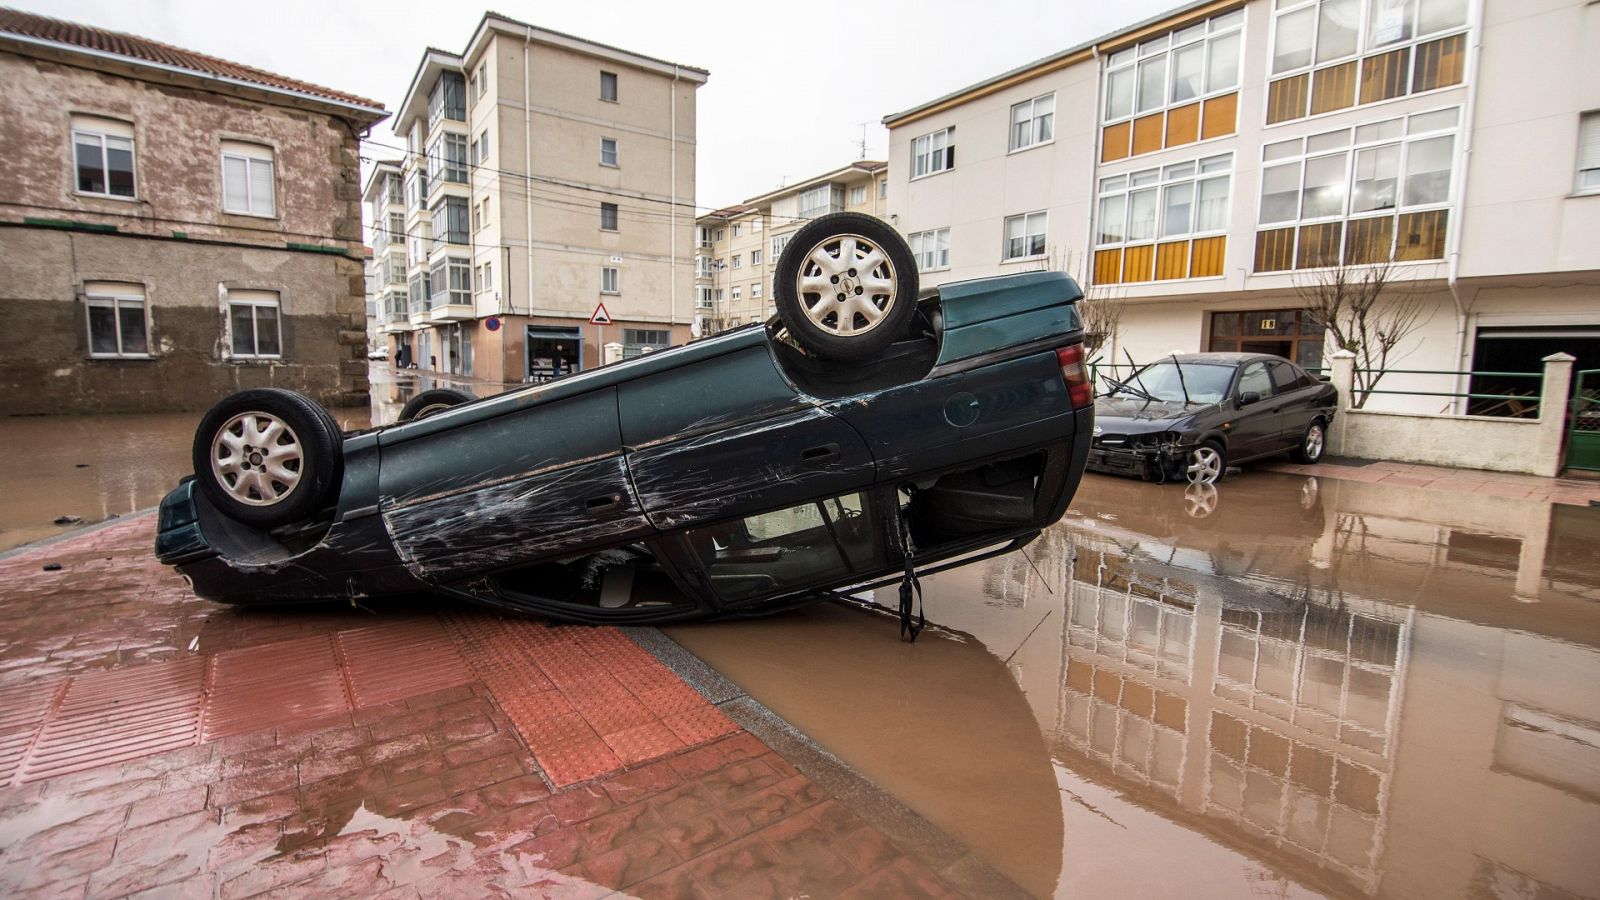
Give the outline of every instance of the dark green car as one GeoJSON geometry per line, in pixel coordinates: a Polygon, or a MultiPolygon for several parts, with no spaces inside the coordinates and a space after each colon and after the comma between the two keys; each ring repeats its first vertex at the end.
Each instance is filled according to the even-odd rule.
{"type": "Polygon", "coordinates": [[[677,348],[459,405],[440,404],[431,416],[342,436],[317,404],[288,391],[250,391],[224,400],[206,417],[195,440],[196,473],[162,501],[157,551],[205,597],[227,603],[264,604],[425,592],[568,621],[638,623],[766,611],[975,553],[1022,545],[1063,514],[1084,470],[1094,414],[1082,355],[1077,284],[1060,273],[1038,272],[950,284],[919,298],[909,251],[882,222],[848,214],[818,220],[799,232],[779,265],[779,318],[677,348]],[[865,333],[880,345],[864,355],[853,341],[865,333]],[[816,332],[847,342],[816,342],[816,332]]]}

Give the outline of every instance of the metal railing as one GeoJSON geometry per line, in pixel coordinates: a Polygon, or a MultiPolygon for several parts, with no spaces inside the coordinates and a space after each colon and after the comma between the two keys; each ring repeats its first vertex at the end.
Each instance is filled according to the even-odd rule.
{"type": "Polygon", "coordinates": [[[1469,379],[1469,391],[1434,391],[1378,387],[1362,392],[1368,395],[1443,397],[1467,401],[1467,415],[1515,418],[1538,418],[1544,376],[1542,372],[1517,372],[1482,370],[1449,370],[1377,369],[1355,369],[1358,375],[1448,376],[1454,379],[1465,375],[1469,379]],[[1533,381],[1530,391],[1516,393],[1500,393],[1488,391],[1472,391],[1470,386],[1480,379],[1519,381],[1533,381]]]}

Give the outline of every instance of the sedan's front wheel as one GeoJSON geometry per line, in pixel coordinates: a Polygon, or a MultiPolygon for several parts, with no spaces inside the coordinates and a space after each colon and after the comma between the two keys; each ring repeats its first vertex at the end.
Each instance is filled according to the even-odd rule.
{"type": "Polygon", "coordinates": [[[1221,478],[1225,470],[1225,454],[1223,448],[1213,442],[1207,442],[1190,451],[1186,460],[1185,477],[1190,484],[1214,484],[1221,478]]]}

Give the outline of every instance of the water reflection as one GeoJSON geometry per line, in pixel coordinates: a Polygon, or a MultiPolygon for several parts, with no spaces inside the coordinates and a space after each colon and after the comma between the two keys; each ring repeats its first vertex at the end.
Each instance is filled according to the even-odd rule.
{"type": "Polygon", "coordinates": [[[1600,511],[1359,483],[1261,474],[1211,491],[1177,490],[1109,479],[1087,478],[1068,518],[1020,555],[985,562],[978,577],[936,576],[927,583],[929,619],[971,632],[1011,663],[1062,769],[1066,854],[1058,894],[1108,888],[1090,855],[1113,853],[1144,889],[1162,889],[1163,846],[1138,847],[1138,835],[1098,833],[1073,807],[1085,792],[1101,791],[1100,811],[1126,825],[1142,809],[1208,837],[1216,846],[1182,877],[1238,866],[1237,853],[1316,891],[1385,896],[1592,896],[1600,892],[1600,863],[1587,845],[1600,821],[1600,612],[1593,606],[1600,577],[1592,540],[1600,530],[1600,511]],[[1057,615],[1055,630],[1040,628],[1017,647],[1018,630],[1057,615]]]}

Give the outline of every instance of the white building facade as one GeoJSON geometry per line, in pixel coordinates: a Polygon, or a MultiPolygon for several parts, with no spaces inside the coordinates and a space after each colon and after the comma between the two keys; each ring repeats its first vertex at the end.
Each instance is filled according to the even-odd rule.
{"type": "MultiPolygon", "coordinates": [[[[1102,359],[1147,361],[1174,350],[1233,350],[1276,353],[1318,368],[1327,350],[1323,327],[1306,315],[1300,292],[1333,271],[1392,261],[1396,287],[1422,296],[1423,315],[1388,365],[1397,370],[1537,372],[1541,357],[1560,350],[1576,355],[1579,369],[1600,367],[1600,72],[1584,58],[1600,42],[1600,6],[1575,0],[1534,4],[1494,0],[1237,0],[1194,4],[885,118],[890,131],[888,212],[907,236],[948,233],[948,251],[924,269],[924,284],[1049,266],[1078,275],[1092,299],[1120,305],[1121,325],[1101,351],[1102,359]]],[[[1478,379],[1395,371],[1381,387],[1439,394],[1375,396],[1367,407],[1464,411],[1465,401],[1443,394],[1486,388],[1478,379]]]]}

